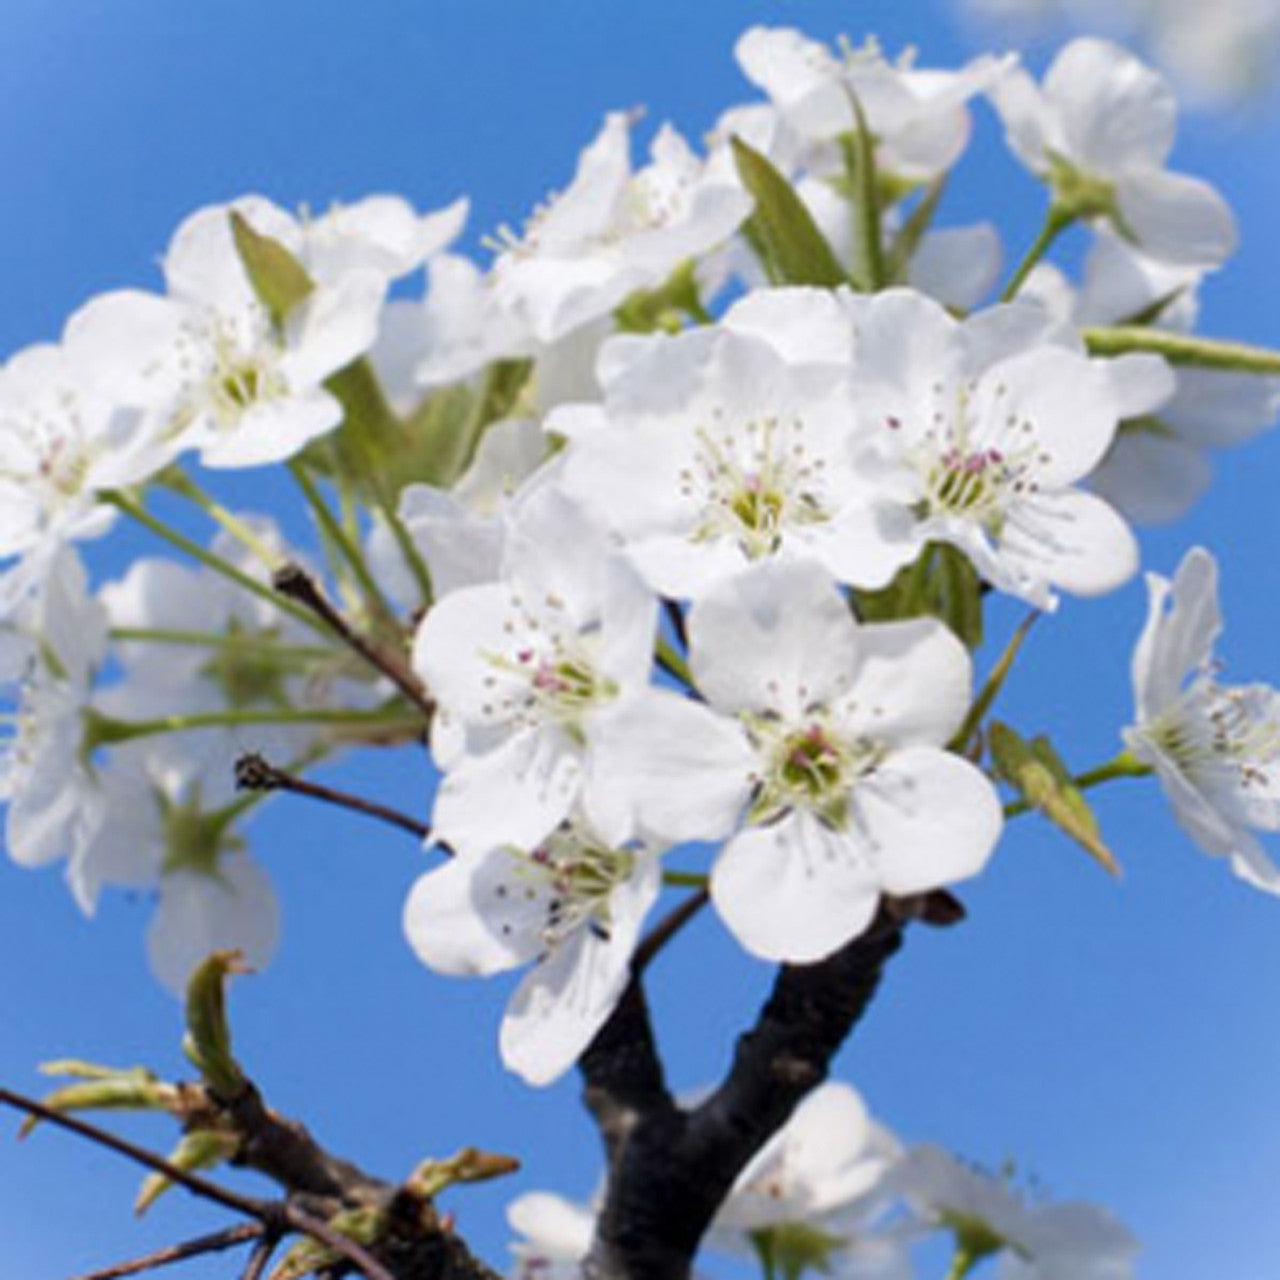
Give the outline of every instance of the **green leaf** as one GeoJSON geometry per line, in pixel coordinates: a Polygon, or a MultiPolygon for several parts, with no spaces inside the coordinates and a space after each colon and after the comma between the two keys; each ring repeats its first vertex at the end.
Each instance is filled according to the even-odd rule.
{"type": "Polygon", "coordinates": [[[832,288],[848,283],[848,278],[809,212],[791,185],[764,156],[737,137],[732,137],[731,144],[740,179],[755,201],[755,210],[744,226],[746,236],[773,284],[809,285],[832,288]]]}
{"type": "MultiPolygon", "coordinates": [[[[175,1086],[162,1081],[141,1067],[113,1073],[90,1076],[80,1070],[66,1073],[81,1076],[80,1082],[55,1089],[43,1098],[44,1105],[61,1113],[97,1110],[137,1111],[172,1110],[177,1106],[178,1094],[175,1086]]],[[[18,1137],[26,1137],[39,1123],[39,1117],[30,1116],[21,1124],[18,1137]]],[[[83,1067],[89,1065],[60,1063],[49,1065],[83,1067]]]]}
{"type": "Polygon", "coordinates": [[[390,486],[394,493],[413,480],[451,489],[470,465],[486,427],[510,414],[532,373],[532,362],[524,360],[500,361],[488,367],[479,387],[450,386],[434,393],[407,419],[405,440],[397,457],[386,459],[390,486]]]}
{"type": "Polygon", "coordinates": [[[855,286],[866,292],[873,292],[883,287],[887,279],[882,240],[882,212],[875,154],[876,140],[870,129],[860,102],[855,95],[849,94],[856,125],[855,130],[842,136],[841,143],[853,198],[854,224],[855,267],[852,273],[855,286]]]}
{"type": "Polygon", "coordinates": [[[968,559],[957,549],[946,544],[930,543],[922,551],[916,561],[899,572],[887,587],[876,591],[860,591],[856,596],[858,617],[864,621],[887,621],[926,616],[935,617],[942,621],[972,650],[981,645],[983,634],[983,599],[981,582],[968,559]]]}
{"type": "Polygon", "coordinates": [[[304,268],[284,246],[274,239],[255,230],[239,212],[232,210],[230,218],[235,246],[257,296],[278,328],[282,328],[293,310],[314,290],[314,284],[304,268]]]}
{"type": "MultiPolygon", "coordinates": [[[[304,1277],[332,1267],[342,1262],[340,1255],[325,1243],[305,1236],[292,1245],[270,1275],[269,1280],[300,1280],[304,1277]]],[[[375,1207],[364,1207],[342,1211],[329,1220],[328,1225],[341,1234],[361,1245],[369,1246],[376,1243],[386,1225],[386,1211],[375,1207]]]]}
{"type": "Polygon", "coordinates": [[[947,176],[945,172],[930,183],[894,238],[886,261],[886,275],[889,282],[905,283],[910,262],[919,247],[920,243],[932,224],[945,189],[947,176]]]}
{"type": "MultiPolygon", "coordinates": [[[[194,1172],[215,1167],[235,1157],[240,1148],[241,1140],[237,1134],[213,1130],[193,1130],[183,1136],[176,1148],[167,1157],[169,1163],[186,1172],[194,1172]]],[[[163,1194],[175,1184],[162,1173],[154,1173],[144,1179],[134,1205],[134,1212],[140,1216],[163,1194]]]]}
{"type": "Polygon", "coordinates": [[[210,1092],[228,1102],[239,1094],[247,1082],[231,1051],[231,1034],[226,1014],[225,983],[230,976],[249,972],[239,951],[219,951],[212,954],[196,969],[188,984],[186,1004],[187,1033],[183,1047],[189,1059],[198,1070],[210,1092]]]}
{"type": "Polygon", "coordinates": [[[1003,722],[993,722],[989,728],[988,739],[993,761],[999,775],[1019,792],[1029,805],[1040,812],[1080,845],[1111,874],[1118,875],[1121,867],[1102,839],[1098,821],[1082,792],[1047,737],[1039,736],[1028,742],[1003,722]]]}

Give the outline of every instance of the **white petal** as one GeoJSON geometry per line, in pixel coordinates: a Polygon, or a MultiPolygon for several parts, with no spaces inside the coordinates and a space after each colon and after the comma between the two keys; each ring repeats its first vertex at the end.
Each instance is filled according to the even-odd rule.
{"type": "Polygon", "coordinates": [[[274,889],[267,874],[245,854],[229,854],[220,860],[216,877],[182,870],[162,877],[160,902],[147,933],[147,952],[153,972],[174,995],[181,995],[194,968],[216,950],[240,949],[251,966],[260,969],[272,958],[279,932],[279,913],[274,889]]]}
{"type": "Polygon", "coordinates": [[[716,715],[704,705],[656,689],[625,704],[595,727],[592,744],[593,791],[601,792],[599,803],[611,816],[611,821],[668,842],[721,838],[733,829],[748,798],[756,755],[737,721],[716,715]]]}
{"type": "Polygon", "coordinates": [[[1096,595],[1115,589],[1135,573],[1139,562],[1137,544],[1125,521],[1100,497],[1078,490],[1066,490],[1055,493],[1043,493],[1026,503],[1026,515],[1004,531],[1000,555],[1002,567],[1013,574],[996,585],[1034,601],[1029,584],[1047,582],[1073,594],[1096,595]]]}
{"type": "Polygon", "coordinates": [[[863,931],[873,918],[880,896],[879,874],[867,848],[852,834],[835,832],[806,812],[794,812],[769,825],[750,828],[729,840],[712,869],[710,884],[712,900],[728,927],[748,951],[764,959],[798,963],[820,960],[863,931]]]}
{"type": "Polygon", "coordinates": [[[1171,582],[1156,574],[1148,574],[1149,609],[1147,620],[1134,652],[1132,668],[1138,723],[1148,723],[1170,707],[1178,698],[1186,678],[1211,663],[1214,645],[1223,628],[1218,603],[1218,575],[1216,559],[1202,547],[1194,547],[1186,554],[1171,582]]]}
{"type": "Polygon", "coordinates": [[[858,668],[855,684],[838,710],[842,727],[854,735],[864,735],[876,741],[897,746],[916,744],[943,746],[960,725],[970,705],[972,690],[972,664],[964,645],[939,621],[924,618],[862,626],[858,633],[858,668]]]}
{"type": "Polygon", "coordinates": [[[581,788],[582,770],[580,751],[561,731],[550,728],[522,730],[483,756],[467,756],[446,776],[437,795],[432,825],[438,837],[461,853],[481,853],[504,844],[526,849],[533,848],[566,817],[581,788]]]}
{"type": "Polygon", "coordinates": [[[1229,206],[1211,185],[1194,177],[1152,169],[1127,174],[1117,190],[1117,201],[1121,217],[1145,252],[1174,263],[1209,266],[1217,266],[1234,252],[1238,239],[1234,216],[1229,206]]]}
{"type": "Polygon", "coordinates": [[[901,895],[917,893],[974,876],[984,868],[1003,827],[1002,809],[992,785],[978,769],[956,755],[926,747],[909,747],[895,754],[854,788],[855,821],[872,847],[881,885],[886,892],[901,895]]]}
{"type": "Polygon", "coordinates": [[[523,855],[498,848],[481,855],[454,858],[445,865],[418,878],[404,904],[403,925],[407,939],[420,960],[438,972],[455,975],[489,975],[510,969],[535,958],[543,948],[541,932],[546,922],[548,894],[543,880],[529,873],[523,855]]]}
{"type": "Polygon", "coordinates": [[[728,712],[778,712],[787,720],[798,719],[813,703],[829,704],[851,687],[857,649],[856,628],[848,605],[823,568],[802,562],[767,562],[747,570],[714,589],[692,606],[689,616],[690,661],[698,687],[716,708],[728,712]]]}
{"type": "Polygon", "coordinates": [[[1167,524],[1179,519],[1207,491],[1212,479],[1212,467],[1202,450],[1181,440],[1147,431],[1137,430],[1120,434],[1101,464],[1089,478],[1089,485],[1095,492],[1130,520],[1139,524],[1167,524]]]}

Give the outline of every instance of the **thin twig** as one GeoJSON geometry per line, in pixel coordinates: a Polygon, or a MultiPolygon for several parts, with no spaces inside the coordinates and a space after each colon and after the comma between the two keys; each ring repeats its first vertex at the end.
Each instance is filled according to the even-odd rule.
{"type": "Polygon", "coordinates": [[[154,1251],[134,1259],[76,1277],[75,1280],[117,1280],[195,1257],[228,1249],[249,1241],[262,1238],[266,1229],[257,1221],[241,1224],[154,1251]]]}
{"type": "Polygon", "coordinates": [[[181,1168],[147,1150],[79,1118],[62,1113],[36,1100],[0,1087],[0,1102],[83,1137],[158,1173],[191,1192],[243,1215],[268,1223],[278,1217],[278,1207],[269,1202],[237,1193],[181,1168]]]}
{"type": "Polygon", "coordinates": [[[308,609],[363,660],[391,680],[412,703],[429,719],[433,716],[435,708],[421,682],[399,655],[395,655],[356,632],[327,598],[311,575],[298,565],[291,563],[283,566],[273,574],[272,583],[276,592],[308,609]]]}
{"type": "Polygon", "coordinates": [[[689,896],[669,912],[638,944],[632,958],[631,969],[633,976],[640,976],[659,953],[689,921],[693,919],[709,900],[709,890],[704,887],[689,896]]]}
{"type": "Polygon", "coordinates": [[[282,791],[306,796],[380,820],[407,831],[424,841],[432,835],[430,826],[400,811],[359,796],[300,778],[272,765],[259,753],[246,753],[235,761],[235,780],[238,789],[253,791],[282,791]]]}
{"type": "Polygon", "coordinates": [[[282,1223],[293,1230],[311,1236],[363,1271],[368,1280],[396,1280],[367,1250],[323,1221],[304,1212],[293,1205],[241,1195],[181,1168],[147,1150],[76,1117],[64,1114],[33,1099],[0,1087],[0,1102],[74,1133],[157,1172],[196,1195],[212,1201],[243,1215],[258,1219],[269,1232],[282,1223]]]}
{"type": "Polygon", "coordinates": [[[242,1273],[241,1280],[260,1280],[265,1273],[266,1268],[278,1244],[278,1237],[273,1234],[266,1234],[260,1241],[251,1254],[242,1273]]]}

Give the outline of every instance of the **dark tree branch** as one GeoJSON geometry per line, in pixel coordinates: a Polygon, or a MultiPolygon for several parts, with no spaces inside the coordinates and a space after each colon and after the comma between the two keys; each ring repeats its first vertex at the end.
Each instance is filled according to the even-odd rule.
{"type": "Polygon", "coordinates": [[[391,652],[356,632],[326,596],[319,585],[306,570],[294,563],[289,563],[276,570],[272,577],[272,586],[277,592],[309,609],[349,648],[372,667],[391,680],[410,701],[421,710],[429,723],[435,708],[422,683],[400,654],[391,652]]]}
{"type": "Polygon", "coordinates": [[[407,814],[356,795],[298,777],[272,765],[258,753],[247,753],[235,761],[235,779],[238,789],[256,791],[283,791],[316,799],[397,826],[424,841],[430,837],[430,827],[407,814]]]}
{"type": "Polygon", "coordinates": [[[586,1102],[601,1130],[608,1159],[607,1189],[592,1250],[583,1267],[588,1280],[687,1280],[698,1244],[742,1169],[789,1117],[803,1097],[825,1078],[830,1062],[873,998],[885,963],[899,949],[905,918],[929,918],[914,901],[910,912],[887,900],[869,929],[818,964],[782,966],[755,1026],[740,1038],[732,1065],[723,1082],[705,1102],[689,1111],[677,1107],[667,1090],[638,976],[634,977],[620,1004],[580,1060],[586,1102]]]}
{"type": "Polygon", "coordinates": [[[709,889],[702,888],[690,895],[668,913],[640,942],[632,958],[631,967],[633,975],[639,977],[667,944],[696,916],[709,900],[709,889]]]}
{"type": "Polygon", "coordinates": [[[278,1243],[277,1239],[268,1235],[262,1238],[251,1254],[241,1275],[241,1280],[261,1280],[278,1243]]]}
{"type": "Polygon", "coordinates": [[[81,1275],[75,1280],[118,1280],[206,1254],[223,1251],[253,1240],[261,1240],[266,1230],[258,1221],[240,1224],[149,1253],[131,1260],[81,1275]]]}

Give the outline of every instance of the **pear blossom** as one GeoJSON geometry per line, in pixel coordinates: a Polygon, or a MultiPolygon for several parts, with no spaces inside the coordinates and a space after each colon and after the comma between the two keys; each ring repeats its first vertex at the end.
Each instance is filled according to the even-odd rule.
{"type": "Polygon", "coordinates": [[[65,350],[55,345],[39,345],[17,353],[0,369],[0,558],[50,548],[60,540],[93,538],[107,531],[116,512],[98,498],[98,492],[143,481],[167,462],[167,454],[144,430],[140,416],[120,410],[92,390],[65,350]]]}
{"type": "Polygon", "coordinates": [[[1153,768],[1181,826],[1209,855],[1229,857],[1233,872],[1257,887],[1280,894],[1280,871],[1262,849],[1251,829],[1280,830],[1280,692],[1266,685],[1224,685],[1219,682],[1212,648],[1222,628],[1217,596],[1217,563],[1210,553],[1198,546],[1186,554],[1172,580],[1148,573],[1149,614],[1133,655],[1132,672],[1135,697],[1135,723],[1124,732],[1126,744],[1137,759],[1153,768]]]}
{"type": "Polygon", "coordinates": [[[572,1066],[612,1011],[629,980],[629,964],[644,917],[661,889],[661,871],[656,849],[642,845],[614,846],[599,837],[583,819],[574,817],[528,852],[508,846],[459,857],[418,879],[405,905],[404,924],[410,943],[423,962],[443,973],[489,975],[533,962],[534,966],[514,993],[501,1027],[500,1046],[504,1063],[532,1084],[548,1084],[572,1066]]]}
{"type": "Polygon", "coordinates": [[[1137,1243],[1126,1229],[1102,1208],[1082,1202],[1029,1204],[1013,1191],[1006,1178],[998,1178],[961,1162],[939,1147],[921,1144],[908,1150],[898,1172],[901,1189],[914,1210],[926,1223],[953,1232],[958,1250],[973,1260],[997,1254],[999,1280],[1132,1280],[1137,1243]]]}
{"type": "Polygon", "coordinates": [[[856,129],[855,102],[876,141],[878,171],[911,184],[930,180],[952,166],[966,146],[972,124],[965,104],[971,97],[992,87],[1014,64],[1015,59],[982,56],[956,72],[916,68],[913,50],[891,63],[873,40],[862,48],[844,47],[840,54],[790,28],[751,27],[739,40],[735,52],[745,76],[765,91],[792,132],[812,147],[827,143],[832,157],[818,167],[825,173],[836,166],[836,139],[856,129]]]}
{"type": "Polygon", "coordinates": [[[465,197],[442,209],[420,216],[404,198],[392,195],[374,195],[349,204],[336,204],[320,215],[302,218],[298,243],[300,261],[314,280],[334,283],[350,272],[373,271],[391,281],[412,273],[458,238],[470,209],[465,197]]]}
{"type": "Polygon", "coordinates": [[[579,799],[589,821],[606,840],[623,840],[630,834],[618,825],[620,780],[599,771],[595,744],[599,731],[628,696],[645,687],[651,667],[657,603],[630,567],[610,549],[599,531],[561,493],[547,488],[532,496],[507,534],[500,580],[453,591],[429,611],[414,639],[413,665],[438,703],[432,730],[432,750],[445,776],[436,798],[432,824],[439,838],[459,851],[481,853],[505,844],[532,849],[567,817],[579,799]]]}
{"type": "Polygon", "coordinates": [[[874,1232],[875,1220],[887,1203],[885,1193],[902,1150],[894,1135],[871,1118],[858,1092],[845,1083],[828,1081],[807,1095],[787,1122],[742,1171],[712,1224],[709,1243],[736,1254],[767,1249],[777,1265],[783,1257],[846,1280],[908,1280],[913,1275],[904,1237],[874,1232]]]}
{"type": "Polygon", "coordinates": [[[530,1192],[519,1197],[508,1206],[507,1217],[510,1226],[525,1238],[510,1246],[518,1259],[510,1280],[579,1280],[582,1263],[590,1249],[595,1227],[595,1212],[590,1208],[549,1192],[530,1192]]]}
{"type": "Polygon", "coordinates": [[[521,235],[508,234],[494,266],[495,299],[524,319],[539,342],[551,343],[583,324],[608,314],[636,290],[661,287],[677,268],[718,247],[732,235],[751,210],[751,201],[726,163],[712,165],[698,157],[674,129],[665,125],[653,140],[650,165],[633,173],[629,154],[632,116],[618,111],[609,115],[595,141],[583,152],[572,184],[535,213],[521,235]]]}
{"type": "Polygon", "coordinates": [[[86,719],[94,676],[107,651],[103,607],[88,593],[87,574],[73,549],[64,546],[51,558],[39,586],[29,583],[2,624],[14,638],[6,654],[13,710],[6,715],[6,736],[0,743],[0,801],[6,801],[5,845],[13,860],[26,867],[39,867],[64,858],[72,863],[92,824],[94,779],[85,757],[86,719]]]}
{"type": "Polygon", "coordinates": [[[745,949],[763,958],[803,963],[822,958],[865,930],[883,894],[914,894],[973,875],[983,868],[1002,827],[1001,809],[990,783],[972,764],[943,749],[969,706],[971,670],[968,654],[946,627],[931,618],[861,626],[828,576],[816,564],[782,562],[761,564],[717,586],[693,605],[688,618],[691,670],[705,705],[654,689],[605,726],[602,753],[611,773],[629,779],[637,829],[672,841],[729,838],[710,871],[711,901],[745,949]]]}
{"type": "MultiPolygon", "coordinates": [[[[1280,378],[1193,367],[1169,368],[1167,392],[1124,404],[1124,421],[1112,445],[1088,480],[1091,488],[1136,523],[1168,523],[1182,516],[1203,494],[1212,479],[1211,451],[1239,443],[1272,426],[1280,414],[1280,378]]],[[[1086,256],[1078,291],[1055,267],[1040,263],[1025,284],[1019,298],[1038,301],[1064,321],[1078,326],[1122,324],[1159,308],[1156,325],[1184,333],[1193,327],[1198,309],[1197,289],[1204,272],[1199,268],[1167,264],[1148,257],[1115,235],[1100,233],[1086,256]]],[[[1134,358],[1125,357],[1111,364],[1118,372],[1134,358]]]]}
{"type": "Polygon", "coordinates": [[[754,561],[811,557],[842,581],[870,587],[884,586],[904,560],[907,517],[872,512],[870,484],[858,470],[854,447],[858,408],[847,378],[849,327],[829,295],[816,290],[780,290],[753,295],[731,309],[721,324],[673,336],[618,337],[606,344],[598,370],[606,393],[603,405],[568,406],[550,415],[547,428],[570,438],[559,485],[619,538],[629,559],[655,591],[674,598],[696,597],[754,561]],[[895,521],[902,528],[897,543],[885,538],[895,521]]]}
{"type": "MultiPolygon", "coordinates": [[[[263,599],[208,568],[156,558],[135,559],[123,578],[106,583],[99,594],[112,626],[127,634],[115,643],[121,677],[99,692],[96,710],[119,721],[143,721],[174,714],[370,705],[379,695],[364,666],[354,664],[350,655],[319,643],[316,633],[263,599]]],[[[234,789],[234,761],[248,750],[282,761],[300,757],[323,740],[323,730],[307,724],[255,724],[204,727],[166,734],[165,756],[168,768],[205,787],[205,800],[227,798],[234,789]]],[[[265,581],[268,571],[237,541],[224,532],[213,540],[213,553],[249,576],[265,581]]],[[[286,545],[270,521],[250,516],[242,518],[261,543],[276,550],[281,561],[303,562],[286,545]]]]}
{"type": "MultiPolygon", "coordinates": [[[[907,290],[889,290],[868,300],[849,299],[855,326],[853,380],[860,411],[874,433],[864,465],[876,467],[883,518],[880,527],[896,544],[899,564],[911,560],[931,541],[956,545],[992,585],[1044,609],[1056,604],[1055,587],[1080,595],[1102,594],[1122,584],[1137,568],[1137,545],[1122,518],[1100,498],[1075,487],[1097,464],[1110,445],[1125,407],[1125,385],[1105,363],[1091,361],[1067,344],[1038,306],[1000,306],[958,322],[934,301],[907,290]]],[[[1162,371],[1161,361],[1129,366],[1145,373],[1162,371]]]]}
{"type": "Polygon", "coordinates": [[[1056,205],[1070,215],[1104,220],[1153,257],[1187,265],[1215,266],[1236,248],[1234,216],[1220,195],[1205,181],[1164,168],[1174,142],[1177,106],[1166,80],[1119,46],[1099,38],[1079,38],[1063,48],[1048,70],[1041,87],[1018,68],[993,85],[991,97],[1005,124],[1009,143],[1018,158],[1034,173],[1052,184],[1056,205]]]}
{"type": "Polygon", "coordinates": [[[206,466],[240,468],[282,461],[338,426],[344,413],[339,402],[323,385],[326,379],[369,349],[375,338],[387,279],[374,269],[346,270],[332,284],[319,281],[279,325],[258,298],[236,248],[229,219],[233,210],[242,214],[256,230],[297,251],[301,234],[294,219],[265,200],[249,197],[229,206],[213,206],[194,213],[176,231],[164,261],[168,296],[126,290],[99,296],[74,315],[67,327],[66,344],[98,392],[118,406],[142,414],[145,430],[168,446],[171,457],[194,448],[206,466]]]}

